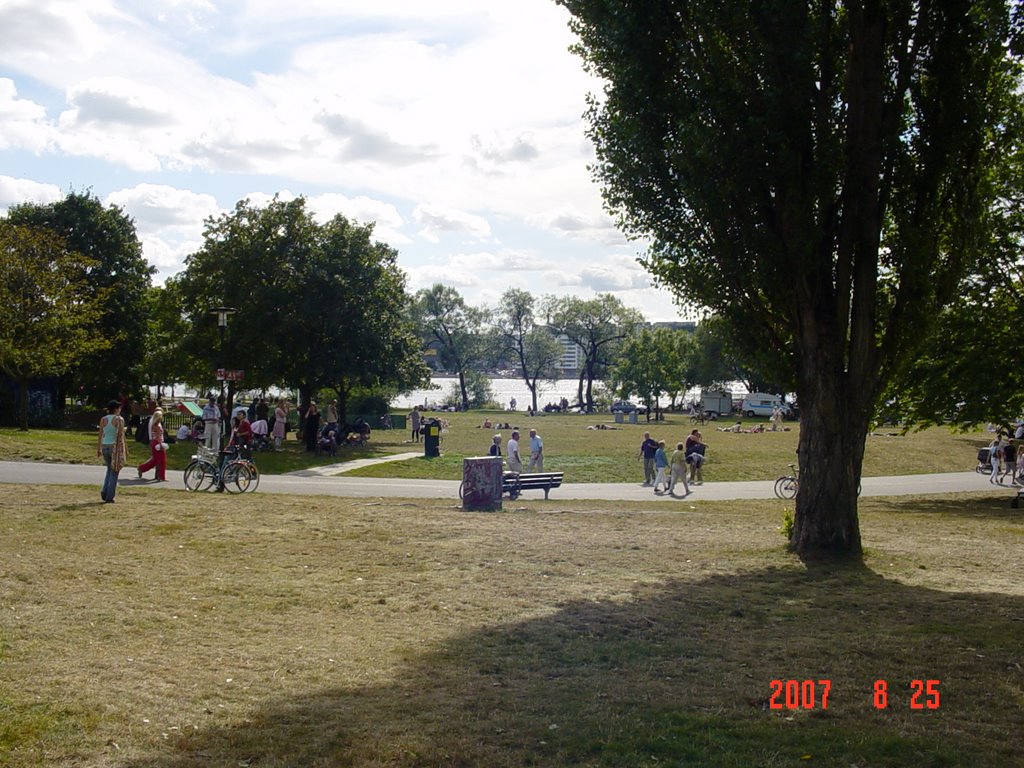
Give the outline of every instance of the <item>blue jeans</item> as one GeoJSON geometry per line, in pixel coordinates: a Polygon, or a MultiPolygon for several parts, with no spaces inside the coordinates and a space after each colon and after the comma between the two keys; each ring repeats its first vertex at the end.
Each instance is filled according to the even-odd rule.
{"type": "Polygon", "coordinates": [[[106,468],[106,473],[101,493],[101,498],[105,501],[113,501],[115,496],[117,484],[118,473],[113,470],[112,465],[112,461],[114,449],[114,445],[102,445],[102,454],[106,468]]]}

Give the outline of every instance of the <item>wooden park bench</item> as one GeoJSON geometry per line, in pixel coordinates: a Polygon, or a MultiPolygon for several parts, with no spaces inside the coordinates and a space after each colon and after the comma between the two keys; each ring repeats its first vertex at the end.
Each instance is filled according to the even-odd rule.
{"type": "Polygon", "coordinates": [[[527,473],[504,472],[502,492],[508,494],[510,499],[515,500],[525,490],[530,490],[543,489],[547,500],[549,492],[552,488],[558,488],[562,483],[564,472],[527,473]]]}

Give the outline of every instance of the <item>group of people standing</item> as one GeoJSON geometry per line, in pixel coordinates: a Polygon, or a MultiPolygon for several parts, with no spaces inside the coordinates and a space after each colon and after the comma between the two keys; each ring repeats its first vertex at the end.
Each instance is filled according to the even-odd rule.
{"type": "Polygon", "coordinates": [[[684,490],[683,496],[690,494],[690,484],[703,484],[702,466],[705,458],[706,445],[699,429],[694,429],[684,442],[678,442],[670,457],[666,450],[666,441],[653,439],[649,432],[645,432],[636,458],[643,461],[644,473],[644,487],[653,487],[654,493],[660,495],[666,493],[677,496],[675,488],[681,483],[684,490]]]}
{"type": "MultiPolygon", "coordinates": [[[[529,434],[529,443],[530,457],[526,472],[534,471],[542,472],[544,464],[543,441],[536,429],[530,429],[529,434]]],[[[515,428],[506,444],[506,452],[505,456],[509,472],[523,473],[523,463],[519,445],[520,437],[520,432],[515,428]]],[[[498,457],[502,455],[501,448],[502,434],[495,434],[492,439],[492,444],[489,449],[489,455],[498,457]]]]}

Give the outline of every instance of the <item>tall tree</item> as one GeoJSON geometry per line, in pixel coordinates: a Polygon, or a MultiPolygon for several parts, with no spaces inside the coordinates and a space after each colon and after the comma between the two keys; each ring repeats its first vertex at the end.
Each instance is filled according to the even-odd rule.
{"type": "MultiPolygon", "coordinates": [[[[989,422],[1011,427],[1024,411],[1024,370],[1012,363],[1019,355],[1020,329],[1024,327],[1024,261],[1021,256],[1024,239],[1024,142],[1006,141],[1005,163],[998,167],[995,179],[999,204],[992,209],[985,235],[988,239],[985,258],[978,271],[961,284],[959,301],[938,313],[936,324],[924,345],[922,354],[904,373],[893,380],[884,399],[882,418],[902,421],[907,425],[956,424],[966,428],[989,422]]],[[[1010,136],[1024,136],[1024,114],[1011,115],[1001,129],[1010,136]]]]}
{"type": "Polygon", "coordinates": [[[802,556],[861,556],[857,495],[867,430],[883,388],[912,355],[931,319],[955,297],[958,282],[980,257],[980,231],[992,199],[991,172],[1003,153],[997,128],[1007,113],[1019,110],[1017,63],[1008,52],[1009,3],[998,0],[808,2],[804,0],[558,0],[571,11],[581,54],[606,84],[602,99],[593,101],[589,118],[607,203],[629,234],[651,239],[646,265],[686,301],[708,307],[741,333],[748,348],[777,349],[778,380],[794,379],[801,407],[801,483],[790,546],[802,556]]]}
{"type": "Polygon", "coordinates": [[[716,316],[709,316],[700,323],[695,334],[699,351],[699,383],[708,386],[716,386],[735,381],[743,382],[749,392],[771,392],[784,393],[793,391],[795,384],[791,376],[782,382],[772,376],[779,376],[780,368],[776,359],[780,352],[773,348],[761,348],[751,349],[743,337],[745,331],[716,316]]]}
{"type": "Polygon", "coordinates": [[[46,228],[15,225],[6,219],[0,219],[0,305],[4,308],[0,331],[0,369],[19,384],[19,428],[28,431],[29,405],[29,382],[35,378],[60,375],[80,359],[110,345],[103,333],[100,322],[106,293],[90,289],[85,275],[96,266],[95,262],[67,248],[65,240],[46,228]]]}
{"type": "Polygon", "coordinates": [[[323,225],[315,221],[303,197],[288,202],[276,198],[262,208],[243,199],[232,212],[207,220],[203,247],[189,258],[180,284],[194,330],[190,336],[196,357],[208,359],[211,369],[219,354],[214,307],[228,306],[237,312],[228,321],[226,367],[245,370],[245,383],[251,387],[282,385],[298,388],[305,403],[320,389],[331,388],[338,393],[340,417],[344,417],[348,395],[357,388],[389,386],[400,390],[418,385],[425,375],[411,321],[404,275],[397,266],[397,251],[372,239],[372,225],[356,225],[339,215],[323,225]]]}
{"type": "Polygon", "coordinates": [[[652,413],[660,413],[660,399],[662,395],[670,396],[673,405],[678,396],[686,391],[693,382],[687,379],[687,372],[693,370],[692,362],[696,346],[690,333],[665,327],[651,328],[647,327],[634,334],[624,343],[613,370],[613,388],[622,397],[639,396],[647,407],[648,421],[652,413]]]}
{"type": "Polygon", "coordinates": [[[212,379],[208,358],[205,354],[200,359],[189,353],[190,345],[186,343],[193,331],[184,309],[185,305],[179,279],[173,276],[162,286],[154,286],[149,289],[146,302],[147,336],[143,345],[141,369],[145,383],[157,385],[158,390],[165,385],[181,382],[208,384],[212,379]]]}
{"type": "Polygon", "coordinates": [[[413,307],[415,316],[425,342],[437,349],[439,361],[446,370],[455,372],[457,376],[462,409],[467,411],[470,406],[469,388],[467,384],[467,374],[480,366],[486,354],[485,331],[484,327],[488,314],[485,310],[468,306],[456,289],[439,283],[428,289],[423,289],[417,293],[413,307]]]}
{"type": "Polygon", "coordinates": [[[545,310],[551,327],[577,345],[583,352],[584,360],[579,372],[578,396],[576,401],[588,410],[594,410],[593,387],[594,381],[602,378],[624,340],[634,333],[644,320],[639,311],[627,307],[617,298],[610,294],[600,294],[592,299],[583,299],[576,297],[552,297],[545,302],[545,310]]]}
{"type": "Polygon", "coordinates": [[[514,361],[524,382],[531,392],[533,411],[538,409],[537,390],[539,380],[553,380],[557,374],[556,366],[562,355],[562,348],[549,329],[538,324],[535,314],[535,297],[522,289],[509,288],[502,296],[498,307],[492,315],[493,329],[500,355],[514,361]]]}
{"type": "Polygon", "coordinates": [[[71,192],[64,199],[45,205],[27,203],[14,206],[8,211],[11,223],[47,228],[63,239],[67,250],[86,256],[88,266],[84,268],[82,286],[86,296],[103,297],[103,310],[98,322],[103,336],[111,343],[84,353],[69,371],[66,384],[95,405],[105,404],[120,388],[132,393],[141,386],[142,345],[146,337],[147,295],[154,269],[146,262],[132,219],[117,206],[104,206],[99,199],[88,193],[71,192]]]}

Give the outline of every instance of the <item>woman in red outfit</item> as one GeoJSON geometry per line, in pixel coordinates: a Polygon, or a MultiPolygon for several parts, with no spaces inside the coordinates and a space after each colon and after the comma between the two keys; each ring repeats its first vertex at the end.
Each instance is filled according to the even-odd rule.
{"type": "Polygon", "coordinates": [[[156,480],[160,482],[166,481],[166,451],[167,447],[163,423],[163,412],[157,408],[149,422],[151,457],[148,461],[138,466],[138,477],[142,478],[143,473],[155,467],[156,480]]]}

